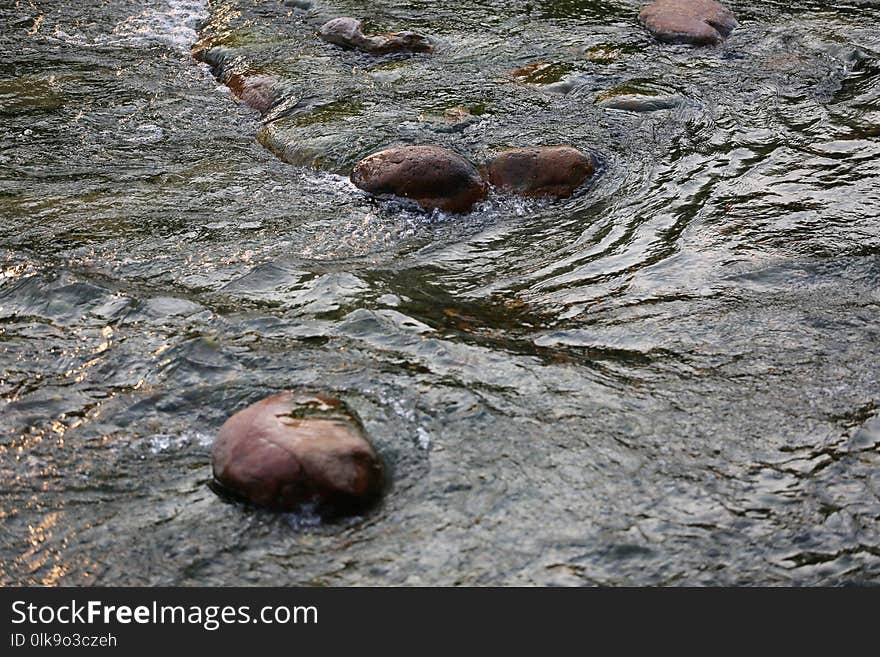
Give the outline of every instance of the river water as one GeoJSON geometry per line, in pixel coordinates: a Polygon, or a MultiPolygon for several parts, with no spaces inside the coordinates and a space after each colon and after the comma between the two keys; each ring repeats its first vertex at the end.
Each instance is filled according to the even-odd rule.
{"type": "Polygon", "coordinates": [[[537,584],[844,584],[880,582],[880,23],[880,2],[728,2],[742,25],[721,48],[658,45],[639,27],[637,0],[317,1],[310,10],[277,0],[64,2],[9,0],[0,7],[0,513],[0,582],[16,584],[234,585],[537,584]],[[357,409],[393,480],[382,505],[366,517],[325,524],[306,514],[276,514],[227,503],[209,489],[212,436],[231,413],[275,391],[304,387],[335,393],[357,409]],[[349,184],[345,173],[354,161],[384,146],[417,143],[445,145],[478,162],[502,147],[570,143],[600,158],[600,174],[573,198],[551,204],[493,196],[467,216],[428,214],[394,201],[375,201],[349,184]],[[375,59],[322,43],[314,35],[323,20],[344,15],[368,18],[375,30],[416,29],[437,39],[435,54],[375,59]],[[233,70],[281,79],[290,110],[265,123],[189,54],[198,40],[219,50],[233,70]],[[293,145],[284,162],[265,146],[278,136],[293,145]],[[621,94],[642,101],[614,109],[621,94]]]}

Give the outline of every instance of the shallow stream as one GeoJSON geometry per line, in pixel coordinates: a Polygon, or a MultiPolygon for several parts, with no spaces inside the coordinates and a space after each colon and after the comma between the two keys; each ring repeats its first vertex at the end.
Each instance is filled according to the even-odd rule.
{"type": "Polygon", "coordinates": [[[880,582],[880,2],[734,1],[740,27],[721,47],[698,49],[657,44],[638,24],[639,0],[318,1],[308,10],[280,0],[7,1],[0,7],[0,550],[0,582],[8,584],[246,585],[531,584],[832,584],[880,582]],[[336,393],[356,409],[391,472],[392,485],[379,509],[363,518],[326,525],[307,515],[274,514],[224,502],[208,488],[212,437],[229,414],[275,391],[304,387],[336,393]],[[594,180],[571,199],[550,203],[493,195],[470,215],[447,215],[371,198],[351,185],[345,174],[355,161],[383,146],[438,143],[479,162],[503,147],[568,143],[596,154],[603,166],[594,180]],[[366,18],[375,30],[419,30],[439,44],[432,55],[370,57],[321,42],[314,34],[324,20],[345,15],[366,18]],[[206,38],[242,71],[283,79],[292,110],[265,123],[190,55],[206,38]],[[296,143],[284,161],[259,142],[268,129],[296,143]]]}

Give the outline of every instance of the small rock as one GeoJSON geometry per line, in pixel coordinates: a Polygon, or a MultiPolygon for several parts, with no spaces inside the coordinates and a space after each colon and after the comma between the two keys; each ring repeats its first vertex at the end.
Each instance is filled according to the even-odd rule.
{"type": "Polygon", "coordinates": [[[359,421],[340,400],[317,394],[285,392],[267,398],[237,413],[227,420],[218,433],[212,453],[214,479],[219,488],[259,506],[286,511],[296,510],[305,505],[314,505],[325,515],[356,513],[365,509],[380,496],[383,480],[383,468],[379,458],[365,437],[359,421]]]}
{"type": "Polygon", "coordinates": [[[701,45],[716,45],[722,42],[738,25],[734,15],[722,5],[712,0],[655,0],[641,11],[639,18],[648,30],[660,41],[667,43],[701,45]]]}
{"type": "Polygon", "coordinates": [[[232,74],[226,79],[225,84],[237,98],[262,114],[266,114],[278,99],[278,80],[270,76],[264,75],[244,76],[240,74],[232,74]]]}
{"type": "Polygon", "coordinates": [[[487,177],[492,186],[524,196],[534,198],[565,198],[571,196],[577,188],[595,172],[595,162],[591,156],[569,146],[553,146],[510,149],[503,151],[494,157],[485,167],[487,177]]]}
{"type": "Polygon", "coordinates": [[[479,117],[475,116],[467,109],[463,107],[458,106],[445,109],[442,114],[434,113],[427,113],[418,115],[419,122],[420,121],[432,124],[434,129],[439,132],[459,132],[479,121],[479,117]]]}
{"type": "Polygon", "coordinates": [[[599,93],[596,98],[596,104],[603,108],[640,113],[671,109],[677,107],[682,104],[682,98],[677,95],[638,85],[625,85],[599,93]]]}
{"type": "Polygon", "coordinates": [[[560,82],[575,69],[572,66],[564,63],[551,63],[540,61],[522,67],[514,71],[511,75],[516,81],[527,84],[544,85],[560,82]]]}
{"type": "Polygon", "coordinates": [[[444,119],[447,123],[454,124],[470,121],[475,118],[466,108],[458,106],[445,109],[443,115],[444,119]]]}
{"type": "Polygon", "coordinates": [[[633,94],[627,95],[622,94],[611,97],[599,99],[596,103],[601,107],[608,109],[618,110],[636,113],[645,113],[663,110],[673,109],[681,104],[681,98],[674,96],[657,96],[633,94]]]}
{"type": "Polygon", "coordinates": [[[476,168],[464,158],[449,150],[432,146],[410,146],[389,149],[370,155],[355,166],[351,176],[353,184],[370,193],[378,195],[388,194],[413,200],[426,209],[436,208],[453,213],[464,213],[469,211],[475,203],[486,198],[487,187],[476,168]]]}
{"type": "Polygon", "coordinates": [[[590,61],[597,64],[610,64],[618,60],[623,55],[620,49],[602,44],[585,49],[584,54],[585,58],[590,61]]]}
{"type": "Polygon", "coordinates": [[[374,35],[365,35],[362,29],[361,21],[348,17],[332,19],[320,27],[319,36],[327,42],[347,48],[356,49],[376,55],[381,55],[400,52],[429,52],[433,50],[433,46],[428,38],[414,32],[407,31],[374,35]]]}

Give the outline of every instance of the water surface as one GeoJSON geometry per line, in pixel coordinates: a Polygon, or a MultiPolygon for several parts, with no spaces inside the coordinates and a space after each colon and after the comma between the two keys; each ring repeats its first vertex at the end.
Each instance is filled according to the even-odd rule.
{"type": "Polygon", "coordinates": [[[0,7],[0,347],[0,582],[11,584],[464,584],[847,584],[880,582],[880,35],[878,2],[728,2],[742,25],[719,49],[657,45],[637,24],[640,1],[319,1],[307,11],[280,0],[49,2],[30,0],[0,7]],[[393,484],[382,506],[366,517],[334,525],[227,504],[210,491],[210,442],[229,414],[277,390],[311,386],[339,395],[357,410],[391,471],[393,484]],[[495,194],[471,214],[453,217],[367,197],[343,175],[358,158],[381,147],[411,143],[443,144],[479,162],[501,147],[569,143],[601,158],[601,174],[573,198],[557,203],[527,202],[495,194]],[[324,20],[341,15],[365,16],[376,29],[416,29],[438,40],[432,56],[371,58],[320,42],[314,33],[324,20]],[[288,111],[265,123],[189,55],[196,42],[222,48],[235,71],[282,79],[288,111]],[[256,137],[270,128],[305,157],[291,165],[263,146],[256,137]],[[620,96],[655,99],[647,112],[613,108],[620,96]]]}

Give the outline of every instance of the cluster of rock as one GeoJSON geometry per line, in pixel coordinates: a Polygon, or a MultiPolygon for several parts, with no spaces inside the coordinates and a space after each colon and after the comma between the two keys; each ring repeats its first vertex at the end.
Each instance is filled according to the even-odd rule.
{"type": "Polygon", "coordinates": [[[428,209],[438,209],[452,213],[465,213],[487,196],[489,184],[499,189],[526,197],[558,199],[570,196],[595,172],[596,166],[592,156],[569,146],[555,146],[509,149],[497,154],[480,170],[465,158],[450,150],[432,146],[409,146],[384,150],[367,157],[355,166],[350,179],[356,186],[374,195],[389,195],[409,199],[428,209]]]}
{"type": "MultiPolygon", "coordinates": [[[[478,166],[452,151],[429,145],[420,145],[386,149],[368,156],[346,172],[357,187],[377,196],[395,196],[413,201],[426,209],[438,209],[452,213],[465,213],[486,198],[490,186],[505,192],[533,198],[558,199],[569,197],[595,173],[597,167],[593,157],[570,146],[548,146],[504,151],[478,166]]],[[[737,25],[734,15],[714,0],[656,0],[641,10],[640,21],[661,42],[707,45],[720,43],[737,25]]],[[[267,117],[267,123],[260,133],[260,141],[289,163],[317,166],[323,165],[309,149],[284,139],[284,123],[275,123],[281,82],[270,75],[226,73],[221,78],[235,96],[267,117]]],[[[410,31],[367,35],[360,20],[342,16],[323,23],[317,35],[327,43],[377,56],[399,53],[432,53],[436,46],[429,37],[410,31]]],[[[603,106],[626,109],[632,106],[639,111],[674,106],[678,99],[632,99],[616,97],[600,101],[603,106]]],[[[203,60],[222,70],[222,64],[210,59],[213,55],[203,52],[203,60]]],[[[297,106],[282,108],[286,112],[297,110],[297,106]]]]}
{"type": "MultiPolygon", "coordinates": [[[[216,484],[223,491],[257,505],[280,510],[295,510],[310,504],[327,516],[365,511],[381,495],[384,479],[382,462],[367,439],[358,418],[339,400],[325,395],[287,392],[269,397],[233,415],[222,427],[213,446],[213,471],[216,484]]],[[[594,157],[568,145],[506,149],[479,167],[453,151],[428,144],[383,149],[356,163],[350,177],[355,186],[375,196],[393,196],[410,200],[425,208],[454,213],[468,212],[488,195],[489,187],[530,198],[559,199],[570,196],[596,172],[594,157]]],[[[732,13],[713,0],[655,0],[640,12],[641,23],[661,42],[711,46],[720,43],[738,25],[732,13]]],[[[394,53],[431,53],[435,47],[429,38],[411,31],[365,35],[360,20],[339,17],[322,25],[318,35],[329,43],[375,55],[394,53]]],[[[277,103],[278,81],[270,76],[258,75],[247,77],[231,73],[223,81],[236,96],[265,115],[277,103]]],[[[616,97],[607,102],[625,102],[616,97]]]]}
{"type": "MultiPolygon", "coordinates": [[[[359,188],[377,196],[393,196],[413,201],[425,209],[437,209],[451,213],[465,213],[487,197],[489,185],[505,191],[533,198],[564,198],[573,194],[596,170],[593,157],[569,146],[556,146],[506,150],[487,162],[482,170],[454,151],[430,145],[419,145],[386,149],[368,156],[354,167],[349,179],[359,188]]],[[[429,38],[411,31],[370,35],[364,33],[361,22],[353,18],[343,17],[328,21],[319,29],[319,36],[329,43],[375,55],[404,52],[424,53],[433,51],[434,46],[429,38]]]]}

